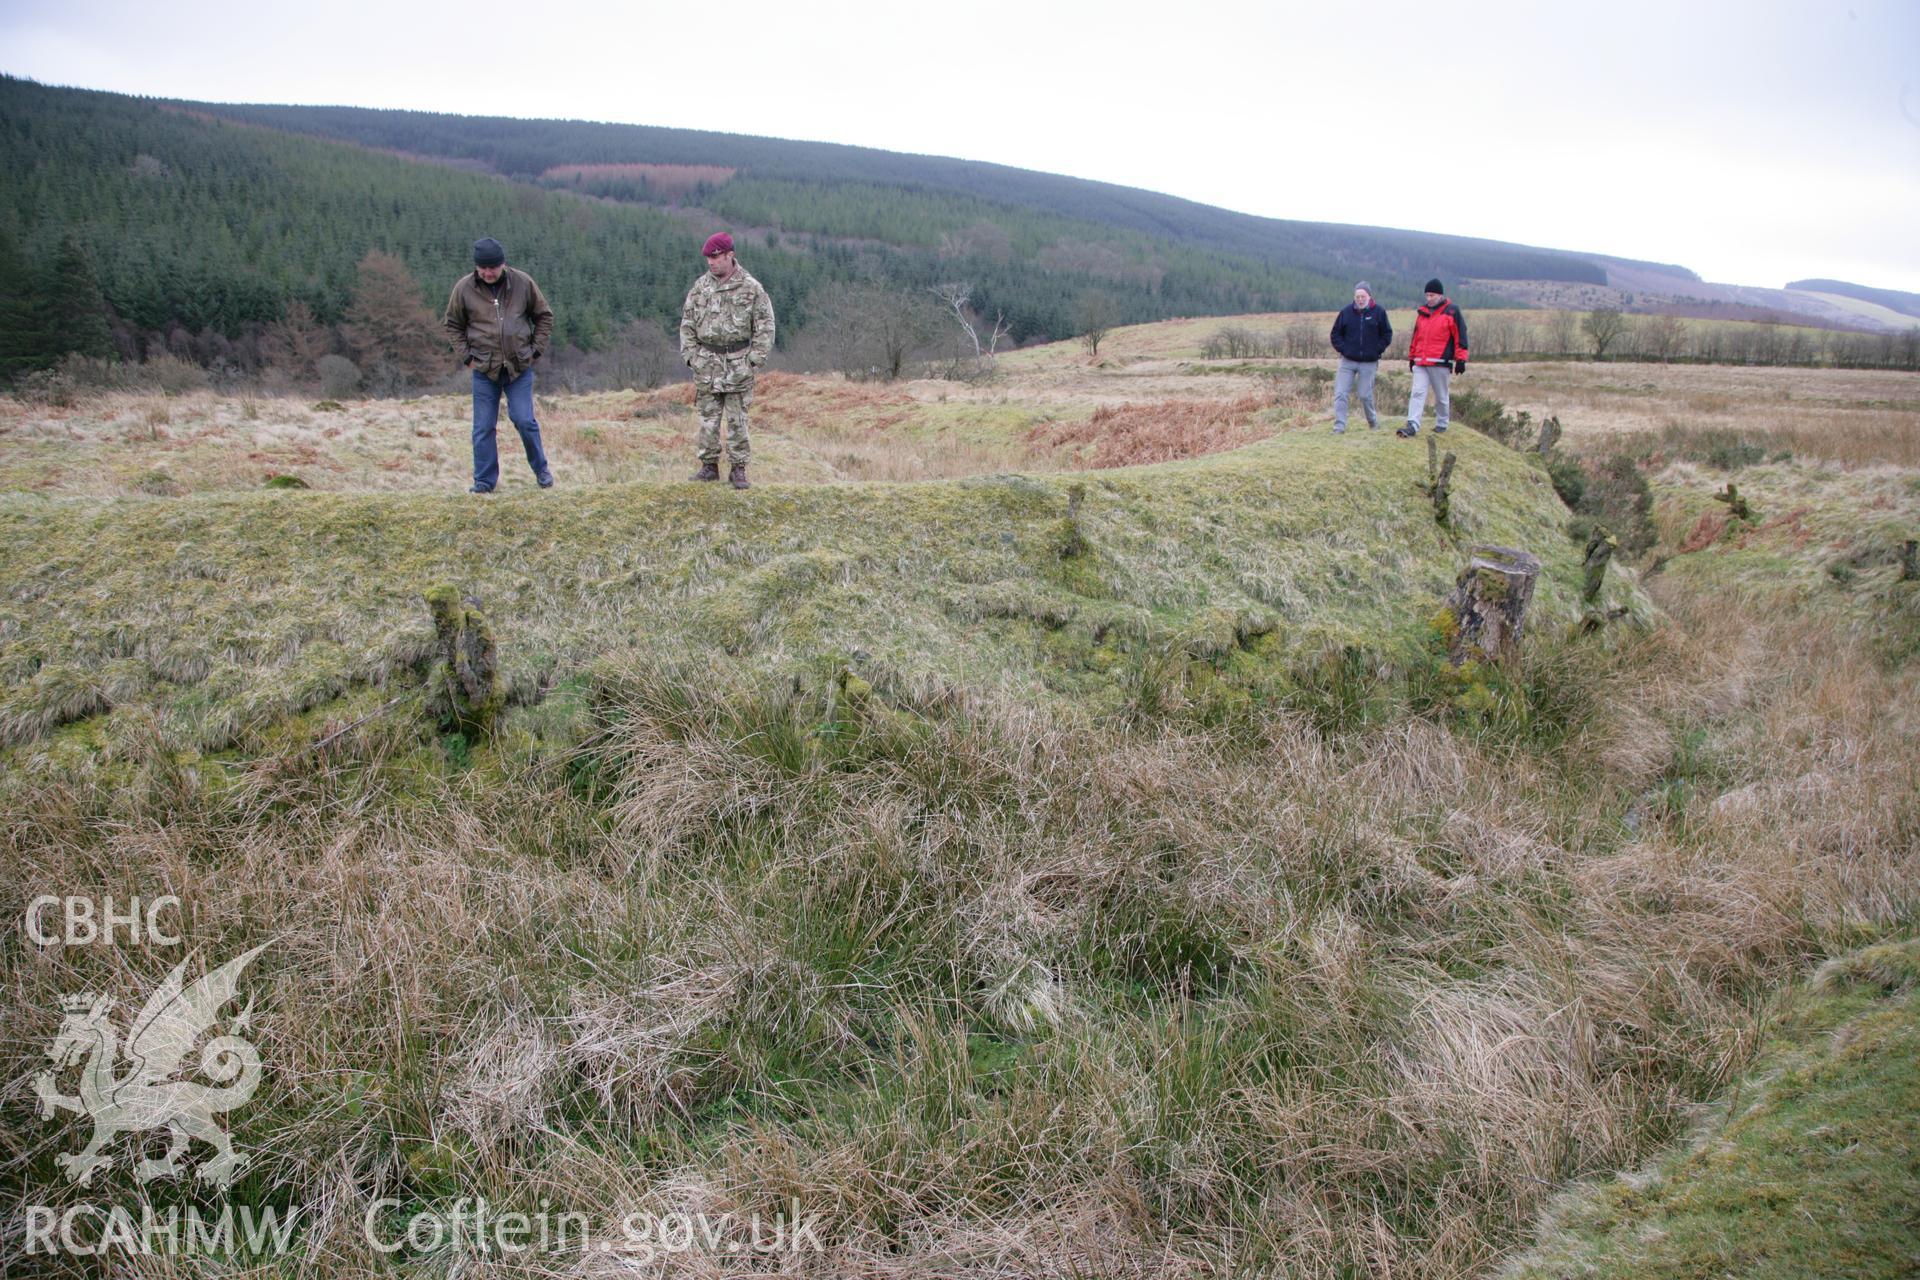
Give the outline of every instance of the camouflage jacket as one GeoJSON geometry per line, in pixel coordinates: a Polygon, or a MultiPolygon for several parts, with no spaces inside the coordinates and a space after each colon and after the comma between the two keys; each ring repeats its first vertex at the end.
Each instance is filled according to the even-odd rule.
{"type": "Polygon", "coordinates": [[[454,285],[442,322],[456,355],[483,374],[506,382],[514,379],[545,352],[556,318],[535,281],[524,272],[507,267],[497,288],[480,281],[476,271],[466,274],[454,285]]]}
{"type": "Polygon", "coordinates": [[[704,272],[686,294],[680,326],[680,354],[695,373],[696,383],[724,393],[751,385],[756,367],[765,361],[774,343],[775,317],[766,289],[742,267],[737,267],[724,282],[704,272]]]}

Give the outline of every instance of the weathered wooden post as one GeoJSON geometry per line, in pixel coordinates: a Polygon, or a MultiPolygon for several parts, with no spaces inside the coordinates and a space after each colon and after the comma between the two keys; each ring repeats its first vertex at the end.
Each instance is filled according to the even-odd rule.
{"type": "Polygon", "coordinates": [[[1597,606],[1607,566],[1619,541],[1602,526],[1596,524],[1590,534],[1585,548],[1583,594],[1583,602],[1589,606],[1597,606]]]}
{"type": "Polygon", "coordinates": [[[1080,517],[1081,506],[1085,498],[1085,485],[1081,481],[1069,485],[1067,515],[1058,527],[1055,543],[1058,555],[1063,559],[1070,559],[1085,553],[1089,546],[1081,526],[1080,517]]]}
{"type": "Polygon", "coordinates": [[[1537,450],[1542,455],[1549,453],[1556,445],[1562,434],[1562,427],[1556,415],[1551,415],[1542,421],[1537,450]]]}
{"type": "Polygon", "coordinates": [[[424,597],[433,617],[440,657],[429,680],[430,707],[439,714],[443,724],[475,738],[486,736],[505,700],[499,684],[496,646],[490,624],[474,599],[463,599],[453,586],[443,584],[427,591],[424,597]]]}
{"type": "Polygon", "coordinates": [[[1738,494],[1736,486],[1729,480],[1724,492],[1713,494],[1714,499],[1728,505],[1730,516],[1734,519],[1749,521],[1753,518],[1750,506],[1744,498],[1738,494]]]}
{"type": "Polygon", "coordinates": [[[1517,661],[1526,613],[1541,569],[1541,561],[1529,553],[1513,548],[1482,545],[1473,548],[1468,566],[1460,574],[1454,591],[1448,599],[1454,622],[1448,660],[1456,667],[1470,658],[1504,662],[1517,661]]]}
{"type": "Polygon", "coordinates": [[[1426,489],[1434,508],[1436,522],[1443,526],[1448,525],[1450,513],[1450,486],[1456,455],[1449,451],[1436,466],[1437,445],[1434,436],[1430,434],[1427,441],[1429,482],[1426,489]]]}
{"type": "Polygon", "coordinates": [[[1903,542],[1899,555],[1901,571],[1898,581],[1902,582],[1920,580],[1920,541],[1908,539],[1903,542]]]}
{"type": "Polygon", "coordinates": [[[1601,607],[1600,596],[1607,567],[1619,541],[1602,526],[1596,524],[1589,536],[1585,549],[1583,592],[1583,614],[1576,628],[1578,634],[1589,634],[1600,629],[1610,621],[1628,616],[1630,611],[1625,606],[1607,610],[1601,607]]]}

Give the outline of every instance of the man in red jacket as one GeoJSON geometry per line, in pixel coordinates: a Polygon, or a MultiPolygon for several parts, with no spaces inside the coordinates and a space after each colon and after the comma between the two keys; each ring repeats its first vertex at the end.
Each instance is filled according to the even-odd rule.
{"type": "Polygon", "coordinates": [[[1425,284],[1425,305],[1419,308],[1409,348],[1409,361],[1412,378],[1406,425],[1395,434],[1406,439],[1415,436],[1430,388],[1436,402],[1436,433],[1446,432],[1450,418],[1449,382],[1451,374],[1464,372],[1469,354],[1467,332],[1463,312],[1445,296],[1443,283],[1435,277],[1425,284]]]}

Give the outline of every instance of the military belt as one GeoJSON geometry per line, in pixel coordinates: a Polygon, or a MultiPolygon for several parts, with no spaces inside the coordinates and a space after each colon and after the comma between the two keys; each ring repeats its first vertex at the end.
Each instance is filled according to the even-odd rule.
{"type": "Polygon", "coordinates": [[[725,355],[735,354],[748,349],[751,345],[750,341],[743,341],[730,346],[714,346],[702,343],[703,348],[715,353],[725,355]]]}

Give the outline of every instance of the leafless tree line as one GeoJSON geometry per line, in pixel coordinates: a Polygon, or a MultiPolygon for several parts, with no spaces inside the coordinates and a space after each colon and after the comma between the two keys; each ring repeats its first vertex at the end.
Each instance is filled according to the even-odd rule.
{"type": "MultiPolygon", "coordinates": [[[[1788,324],[1690,320],[1670,315],[1638,315],[1604,307],[1590,312],[1554,311],[1535,315],[1487,314],[1470,316],[1471,351],[1476,358],[1559,357],[1712,363],[1920,369],[1920,324],[1902,333],[1871,334],[1813,329],[1788,324]]],[[[1201,354],[1206,360],[1312,358],[1329,355],[1328,321],[1318,316],[1263,329],[1236,323],[1221,324],[1204,341],[1201,354]]],[[[1383,361],[1405,359],[1409,332],[1398,332],[1383,361]]]]}

